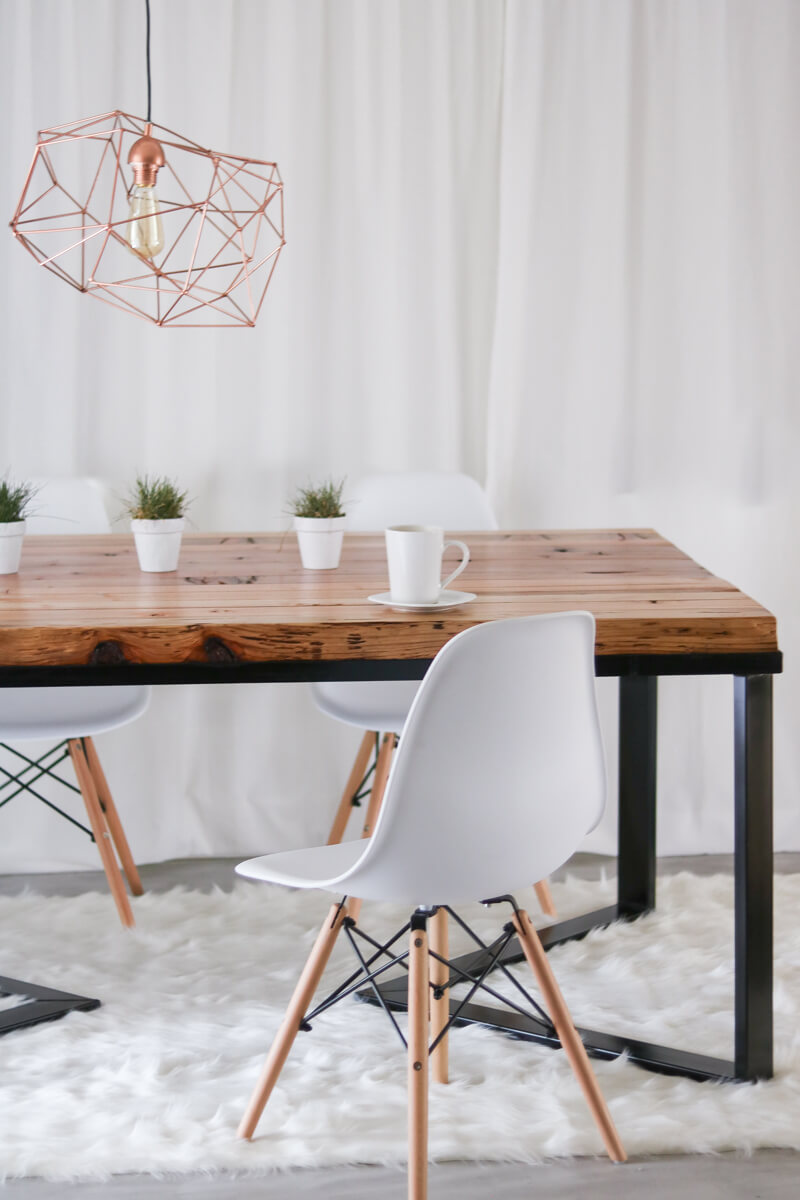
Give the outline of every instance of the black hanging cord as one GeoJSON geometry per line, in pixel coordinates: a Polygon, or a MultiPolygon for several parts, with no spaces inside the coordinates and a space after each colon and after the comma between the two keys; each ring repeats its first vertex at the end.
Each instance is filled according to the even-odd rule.
{"type": "Polygon", "coordinates": [[[150,53],[150,0],[145,0],[146,14],[146,58],[147,80],[147,122],[151,123],[151,76],[150,53]]]}

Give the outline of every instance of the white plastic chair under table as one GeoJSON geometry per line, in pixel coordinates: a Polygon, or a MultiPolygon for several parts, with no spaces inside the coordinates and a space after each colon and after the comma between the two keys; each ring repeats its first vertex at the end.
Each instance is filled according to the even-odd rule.
{"type": "MultiPolygon", "coordinates": [[[[419,686],[418,681],[319,681],[311,685],[315,705],[330,718],[365,730],[328,836],[329,845],[342,841],[354,806],[369,796],[361,836],[368,837],[375,825],[394,749],[419,686]]],[[[364,477],[347,492],[348,531],[378,532],[393,524],[435,524],[451,532],[496,530],[497,522],[486,494],[474,478],[462,473],[429,471],[376,474],[364,477]]],[[[555,917],[556,911],[548,881],[542,879],[533,885],[543,912],[555,917]]]]}
{"type": "MultiPolygon", "coordinates": [[[[69,687],[0,688],[0,746],[20,765],[15,773],[0,765],[0,808],[25,791],[88,833],[96,843],[113,898],[123,925],[133,926],[135,921],[114,850],[114,846],[133,895],[142,895],[143,886],[93,740],[94,736],[131,723],[147,709],[151,689],[141,686],[69,687]],[[34,785],[46,777],[82,795],[90,825],[88,829],[42,794],[34,785]],[[28,741],[53,738],[58,742],[35,760],[18,747],[28,741]],[[59,775],[55,768],[68,757],[72,760],[78,787],[59,775]]],[[[35,511],[26,521],[26,535],[51,534],[104,533],[111,532],[102,497],[102,485],[89,478],[34,480],[37,491],[33,502],[35,511]]]]}

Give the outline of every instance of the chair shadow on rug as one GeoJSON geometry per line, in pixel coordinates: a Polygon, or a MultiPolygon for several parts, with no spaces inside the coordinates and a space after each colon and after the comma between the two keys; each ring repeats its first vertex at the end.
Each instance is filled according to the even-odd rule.
{"type": "Polygon", "coordinates": [[[438,654],[414,699],[386,786],[382,808],[372,838],[262,856],[236,868],[245,877],[300,888],[317,888],[343,895],[332,906],[304,968],[239,1129],[239,1137],[251,1138],[299,1030],[309,1028],[310,1020],[368,983],[408,1049],[409,1198],[426,1200],[427,1181],[428,1062],[438,1083],[448,1082],[448,1034],[462,1002],[450,1002],[449,990],[462,982],[497,995],[485,980],[492,968],[503,970],[528,1009],[533,1008],[555,1031],[566,1053],[612,1160],[625,1161],[625,1151],[530,917],[509,892],[532,877],[545,878],[564,863],[601,816],[605,801],[605,771],[594,689],[594,618],[587,612],[571,612],[485,623],[455,636],[438,654]],[[448,916],[466,928],[453,906],[478,899],[488,905],[509,904],[511,916],[496,940],[487,947],[474,936],[489,961],[475,976],[448,960],[448,916]],[[414,909],[408,922],[386,943],[377,942],[355,921],[350,908],[364,900],[406,903],[414,909]],[[309,1006],[336,941],[343,929],[358,959],[358,969],[309,1014],[309,1006]],[[381,998],[377,979],[397,965],[408,971],[408,1037],[381,998]],[[549,1016],[499,962],[507,945],[516,936],[533,973],[549,1016]]]}

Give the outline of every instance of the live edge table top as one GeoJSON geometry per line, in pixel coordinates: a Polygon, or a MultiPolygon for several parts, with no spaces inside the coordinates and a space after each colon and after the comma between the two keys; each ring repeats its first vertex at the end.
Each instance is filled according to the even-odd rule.
{"type": "Polygon", "coordinates": [[[455,633],[487,620],[578,608],[591,610],[597,619],[597,656],[773,655],[779,664],[775,616],[730,584],[714,576],[652,530],[573,530],[466,533],[472,558],[458,585],[478,595],[474,602],[439,612],[401,612],[371,604],[366,597],[388,588],[383,535],[346,533],[340,568],[328,572],[302,569],[294,534],[186,534],[177,573],[140,573],[131,535],[27,537],[18,575],[0,576],[0,668],[143,664],[339,662],[350,660],[429,660],[455,633]]]}

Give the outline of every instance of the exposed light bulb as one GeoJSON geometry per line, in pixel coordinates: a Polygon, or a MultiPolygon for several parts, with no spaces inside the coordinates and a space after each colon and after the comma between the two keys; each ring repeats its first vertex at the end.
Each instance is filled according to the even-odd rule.
{"type": "Polygon", "coordinates": [[[126,225],[125,238],[132,251],[141,258],[151,259],[163,249],[164,243],[163,228],[155,185],[158,170],[164,165],[165,159],[162,145],[149,135],[152,127],[150,123],[145,125],[144,135],[132,145],[127,162],[133,166],[134,184],[130,192],[129,219],[126,225]]]}
{"type": "Polygon", "coordinates": [[[163,228],[157,195],[154,187],[134,186],[130,194],[129,221],[127,228],[126,239],[132,251],[145,259],[151,259],[163,249],[164,243],[163,228]]]}

